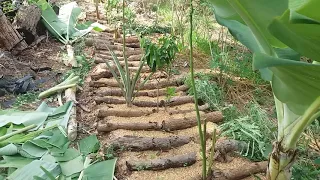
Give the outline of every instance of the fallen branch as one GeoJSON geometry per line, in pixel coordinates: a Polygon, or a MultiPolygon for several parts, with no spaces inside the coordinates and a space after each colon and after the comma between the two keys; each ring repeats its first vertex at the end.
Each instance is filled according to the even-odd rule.
{"type": "Polygon", "coordinates": [[[172,168],[184,167],[192,165],[196,162],[196,153],[190,153],[183,155],[179,155],[170,157],[157,159],[148,161],[142,161],[138,162],[134,161],[127,161],[126,164],[129,170],[133,171],[148,170],[162,170],[172,168]]]}
{"type": "MultiPolygon", "coordinates": [[[[118,129],[135,130],[146,130],[167,131],[171,131],[185,129],[193,127],[197,125],[196,116],[191,116],[193,117],[174,119],[170,118],[170,119],[162,121],[162,123],[155,122],[135,123],[130,123],[112,122],[108,122],[104,124],[100,124],[98,125],[97,130],[101,132],[110,132],[118,129]]],[[[216,123],[219,122],[223,120],[223,116],[221,112],[210,112],[212,113],[203,114],[201,118],[202,118],[202,123],[205,121],[203,121],[205,118],[207,122],[212,122],[216,123]]],[[[104,114],[98,114],[98,117],[105,117],[104,114]]]]}
{"type": "Polygon", "coordinates": [[[157,150],[167,150],[187,144],[191,141],[191,137],[181,136],[171,136],[163,138],[145,137],[129,136],[125,136],[116,139],[111,142],[108,146],[113,147],[115,151],[119,149],[123,150],[132,151],[136,151],[157,150]]]}

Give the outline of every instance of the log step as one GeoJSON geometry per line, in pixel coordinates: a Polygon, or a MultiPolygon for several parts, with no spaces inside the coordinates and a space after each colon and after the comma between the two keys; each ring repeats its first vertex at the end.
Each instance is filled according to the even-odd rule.
{"type": "Polygon", "coordinates": [[[108,146],[110,146],[114,148],[114,150],[120,150],[118,149],[129,151],[136,151],[157,150],[167,150],[187,144],[191,141],[191,138],[186,136],[171,136],[163,138],[148,137],[128,136],[123,136],[112,141],[108,146]]]}
{"type": "Polygon", "coordinates": [[[193,165],[195,162],[196,164],[196,153],[192,152],[194,153],[189,153],[184,155],[180,155],[169,157],[157,159],[146,161],[127,161],[126,164],[129,170],[133,171],[150,170],[156,171],[157,170],[163,170],[171,168],[185,167],[193,165]]]}
{"type": "MultiPolygon", "coordinates": [[[[97,128],[98,132],[110,132],[119,129],[131,130],[135,131],[140,130],[147,130],[164,131],[168,131],[168,132],[176,130],[180,130],[190,128],[196,126],[197,126],[197,122],[195,114],[191,117],[187,117],[175,119],[170,118],[166,120],[163,120],[161,123],[149,121],[150,122],[136,122],[132,123],[112,122],[107,122],[104,124],[99,124],[97,128]]],[[[221,121],[223,120],[223,116],[221,112],[211,112],[205,114],[201,116],[201,120],[202,124],[206,119],[206,122],[212,122],[216,123],[221,121]]],[[[102,114],[98,113],[98,117],[106,117],[102,114]]]]}

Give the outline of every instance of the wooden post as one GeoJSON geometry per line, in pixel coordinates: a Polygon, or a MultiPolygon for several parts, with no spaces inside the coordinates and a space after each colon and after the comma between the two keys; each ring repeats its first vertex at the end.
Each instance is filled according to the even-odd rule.
{"type": "Polygon", "coordinates": [[[28,47],[27,43],[24,41],[23,37],[19,34],[17,30],[14,29],[12,25],[7,19],[3,12],[0,9],[0,47],[4,47],[6,49],[10,51],[14,54],[17,54],[28,47]]]}

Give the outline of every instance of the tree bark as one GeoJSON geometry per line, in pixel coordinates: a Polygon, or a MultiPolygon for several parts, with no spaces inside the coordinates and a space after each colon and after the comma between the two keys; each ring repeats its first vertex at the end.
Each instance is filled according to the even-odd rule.
{"type": "MultiPolygon", "coordinates": [[[[174,119],[170,118],[162,121],[161,123],[155,122],[135,123],[130,123],[112,122],[108,122],[104,124],[99,124],[97,128],[98,131],[103,132],[110,132],[118,129],[135,130],[149,130],[164,131],[171,132],[169,131],[180,130],[190,128],[198,125],[197,124],[196,116],[191,116],[193,117],[174,119]]],[[[212,122],[216,123],[221,121],[223,120],[223,116],[221,112],[213,112],[205,114],[204,113],[201,117],[202,121],[203,124],[205,118],[207,122],[212,122]]],[[[104,117],[104,114],[103,114],[98,113],[98,117],[104,117]]]]}
{"type": "Polygon", "coordinates": [[[138,151],[155,150],[167,150],[187,144],[191,141],[191,137],[181,136],[171,136],[163,138],[144,137],[130,136],[126,136],[115,139],[107,146],[112,146],[115,150],[120,149],[130,151],[135,151],[140,152],[138,151]]]}
{"type": "Polygon", "coordinates": [[[266,171],[268,163],[267,161],[262,161],[264,162],[256,162],[245,166],[240,168],[229,169],[221,171],[216,171],[214,172],[214,176],[210,179],[215,180],[238,180],[251,176],[252,174],[263,173],[266,171]]]}
{"type": "Polygon", "coordinates": [[[171,168],[186,167],[192,165],[196,162],[196,153],[192,152],[194,153],[189,153],[184,155],[180,155],[169,157],[163,158],[147,161],[142,161],[138,162],[134,161],[127,161],[126,164],[129,170],[133,171],[148,170],[162,170],[171,168]]]}
{"type": "Polygon", "coordinates": [[[7,19],[3,12],[0,9],[0,47],[4,47],[6,49],[10,51],[14,54],[17,54],[28,47],[27,43],[25,42],[23,38],[19,33],[18,31],[14,29],[12,25],[7,19]]]}
{"type": "Polygon", "coordinates": [[[41,16],[41,11],[38,6],[34,5],[30,5],[28,6],[22,6],[20,7],[13,23],[14,24],[12,24],[17,31],[24,34],[25,40],[27,44],[31,44],[37,37],[37,27],[39,24],[39,23],[41,16]]]}

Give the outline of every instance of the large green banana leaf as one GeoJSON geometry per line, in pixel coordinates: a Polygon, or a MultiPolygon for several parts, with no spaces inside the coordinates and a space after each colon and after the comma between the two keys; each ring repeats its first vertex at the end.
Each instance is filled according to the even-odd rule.
{"type": "Polygon", "coordinates": [[[296,51],[312,59],[320,62],[320,15],[319,11],[320,5],[320,0],[311,0],[307,3],[296,10],[288,9],[282,16],[277,18],[273,20],[269,27],[270,32],[276,37],[283,42],[296,51]]]}
{"type": "Polygon", "coordinates": [[[78,16],[80,15],[81,11],[76,2],[71,2],[62,6],[59,11],[59,15],[57,15],[49,4],[44,0],[40,0],[36,3],[42,11],[41,18],[42,16],[42,21],[51,34],[61,41],[62,43],[67,44],[72,44],[76,39],[85,35],[92,30],[102,31],[104,27],[97,23],[91,23],[77,24],[78,16]]]}
{"type": "Polygon", "coordinates": [[[209,0],[213,6],[217,22],[227,27],[232,35],[243,44],[249,48],[255,54],[254,59],[254,68],[259,69],[264,79],[271,81],[275,96],[282,102],[287,104],[290,110],[297,114],[301,115],[306,109],[320,94],[320,77],[319,79],[320,66],[301,62],[300,61],[299,53],[315,60],[320,59],[320,28],[319,24],[320,20],[320,14],[315,12],[319,6],[320,1],[316,0],[312,0],[308,1],[304,0],[209,0]]]}

